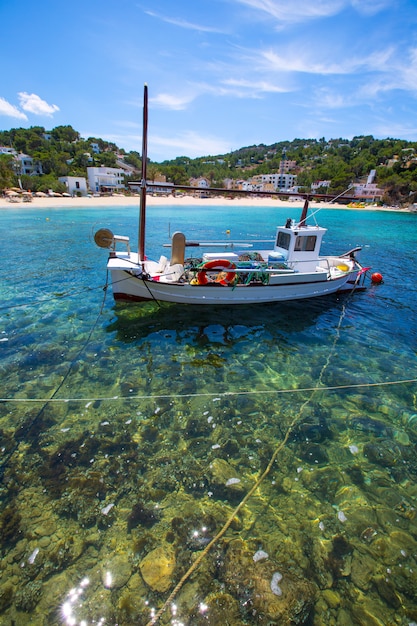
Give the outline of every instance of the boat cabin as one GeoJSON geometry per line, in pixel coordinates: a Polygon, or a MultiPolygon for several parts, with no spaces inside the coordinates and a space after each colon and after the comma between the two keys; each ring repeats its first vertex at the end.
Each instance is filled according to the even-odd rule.
{"type": "Polygon", "coordinates": [[[275,263],[283,262],[289,264],[296,261],[298,271],[306,272],[311,271],[315,271],[320,254],[321,245],[323,237],[328,229],[317,226],[295,224],[292,220],[288,220],[285,226],[278,227],[274,247],[274,251],[269,256],[268,263],[275,263]]]}

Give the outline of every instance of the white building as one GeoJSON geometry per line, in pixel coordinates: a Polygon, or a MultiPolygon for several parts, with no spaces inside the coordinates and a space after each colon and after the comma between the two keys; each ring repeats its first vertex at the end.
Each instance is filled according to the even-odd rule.
{"type": "Polygon", "coordinates": [[[42,175],[43,173],[42,166],[40,162],[35,160],[28,155],[21,153],[14,157],[18,165],[19,174],[24,175],[42,175]]]}
{"type": "Polygon", "coordinates": [[[287,190],[295,185],[297,180],[297,176],[292,174],[284,173],[277,173],[273,174],[258,175],[251,178],[252,182],[257,185],[261,185],[267,187],[271,187],[277,191],[287,190]]]}
{"type": "Polygon", "coordinates": [[[4,146],[0,146],[0,154],[8,154],[13,156],[17,156],[17,154],[16,150],[10,147],[4,146]]]}
{"type": "Polygon", "coordinates": [[[327,190],[330,186],[331,182],[330,180],[320,180],[311,184],[311,191],[315,192],[316,191],[321,188],[326,188],[327,190]]]}
{"type": "Polygon", "coordinates": [[[381,199],[384,193],[383,189],[379,188],[377,184],[374,182],[376,177],[376,170],[371,170],[368,176],[366,184],[356,183],[353,184],[354,192],[355,197],[365,201],[377,201],[381,199]]]}
{"type": "Polygon", "coordinates": [[[125,174],[123,170],[119,168],[105,167],[87,167],[88,181],[89,189],[94,193],[108,193],[124,191],[125,187],[124,180],[125,174]]]}
{"type": "Polygon", "coordinates": [[[67,188],[67,192],[72,196],[86,196],[88,195],[86,178],[84,177],[64,176],[66,177],[60,177],[59,181],[65,184],[67,188]]]}

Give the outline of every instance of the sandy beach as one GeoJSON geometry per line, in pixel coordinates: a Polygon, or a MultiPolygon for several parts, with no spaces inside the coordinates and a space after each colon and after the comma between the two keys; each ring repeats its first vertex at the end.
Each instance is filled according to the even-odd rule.
{"type": "MultiPolygon", "coordinates": [[[[20,198],[14,203],[3,197],[0,197],[0,209],[17,208],[24,210],[28,208],[54,208],[111,207],[139,206],[139,196],[124,196],[114,195],[99,197],[77,197],[73,198],[61,197],[34,197],[31,202],[23,202],[20,198]]],[[[219,197],[207,198],[197,198],[190,196],[170,196],[159,197],[147,195],[147,206],[160,206],[164,205],[177,206],[216,206],[228,204],[235,206],[272,207],[270,206],[285,207],[291,206],[297,208],[303,206],[303,201],[299,200],[291,201],[268,197],[261,198],[257,197],[236,197],[232,199],[219,197]]],[[[345,205],[310,201],[310,207],[333,209],[349,209],[345,205]]],[[[372,205],[362,209],[353,209],[351,210],[408,211],[408,209],[399,209],[395,207],[379,207],[372,205]]]]}

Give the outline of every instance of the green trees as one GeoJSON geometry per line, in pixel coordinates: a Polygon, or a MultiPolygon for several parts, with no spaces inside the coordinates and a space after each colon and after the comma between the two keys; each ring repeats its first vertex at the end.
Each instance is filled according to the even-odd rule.
{"type": "Polygon", "coordinates": [[[0,190],[1,190],[15,186],[17,183],[17,177],[14,171],[13,166],[13,156],[6,154],[0,154],[0,190]]]}
{"type": "MultiPolygon", "coordinates": [[[[297,175],[298,184],[307,190],[314,181],[331,180],[330,193],[340,193],[349,187],[352,182],[364,182],[372,169],[377,171],[377,186],[385,188],[386,202],[399,203],[407,202],[417,194],[417,142],[389,138],[378,140],[370,136],[356,136],[351,140],[340,138],[327,140],[323,137],[318,140],[297,138],[290,141],[279,141],[268,146],[263,144],[248,146],[224,155],[199,157],[194,159],[184,156],[160,163],[148,163],[148,177],[155,179],[158,173],[165,175],[168,182],[180,185],[188,185],[191,178],[206,177],[212,186],[223,187],[225,179],[247,179],[255,175],[278,173],[283,158],[297,163],[290,172],[297,175]]],[[[44,127],[37,126],[0,131],[0,145],[12,148],[18,153],[27,154],[42,165],[43,176],[47,177],[48,187],[57,190],[59,177],[68,175],[77,176],[86,176],[86,168],[90,166],[117,167],[117,159],[121,154],[125,163],[141,171],[141,155],[136,151],[126,152],[110,142],[94,137],[83,139],[71,125],[65,125],[46,131],[44,127]]],[[[17,179],[12,156],[2,155],[0,169],[0,189],[16,185],[17,179]]],[[[41,184],[42,176],[25,182],[23,186],[33,188],[41,184]]],[[[137,173],[132,177],[137,180],[137,173]]]]}

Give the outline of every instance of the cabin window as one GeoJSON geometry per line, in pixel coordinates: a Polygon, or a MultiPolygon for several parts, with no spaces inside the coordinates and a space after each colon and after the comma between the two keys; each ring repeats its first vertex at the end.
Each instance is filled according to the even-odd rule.
{"type": "Polygon", "coordinates": [[[279,231],[278,234],[277,239],[276,246],[284,249],[289,250],[291,237],[290,234],[279,231]]]}
{"type": "Polygon", "coordinates": [[[313,251],[315,250],[316,240],[316,236],[310,236],[312,235],[308,236],[297,236],[295,246],[294,250],[298,251],[313,251]]]}

